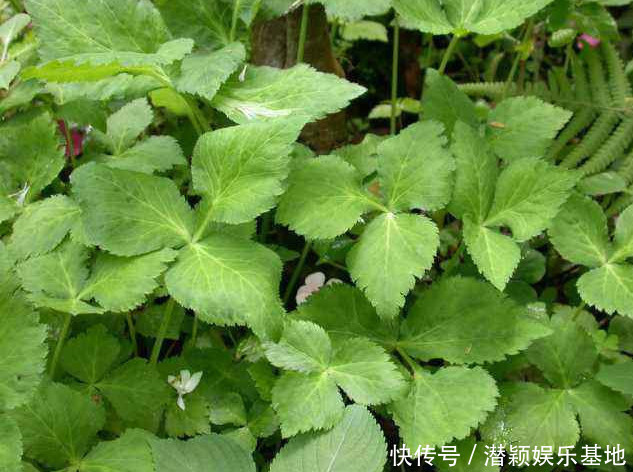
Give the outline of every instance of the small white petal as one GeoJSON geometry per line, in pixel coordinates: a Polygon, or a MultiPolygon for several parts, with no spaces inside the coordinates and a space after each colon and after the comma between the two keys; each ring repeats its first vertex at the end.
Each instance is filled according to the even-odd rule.
{"type": "Polygon", "coordinates": [[[177,404],[180,409],[184,411],[186,410],[186,405],[185,407],[184,399],[182,395],[179,395],[178,399],[177,400],[177,404]]]}
{"type": "Polygon", "coordinates": [[[193,392],[196,389],[200,382],[203,374],[203,372],[198,372],[194,374],[193,374],[186,384],[184,385],[184,389],[189,393],[193,392]]]}
{"type": "Polygon", "coordinates": [[[305,280],[305,285],[313,287],[320,288],[324,285],[326,278],[325,274],[321,272],[317,272],[307,276],[305,280]]]}
{"type": "Polygon", "coordinates": [[[340,284],[345,283],[341,280],[336,278],[333,278],[329,280],[328,281],[326,284],[328,286],[336,284],[340,284]]]}
{"type": "Polygon", "coordinates": [[[189,370],[181,370],[180,373],[180,377],[181,383],[182,385],[186,385],[190,379],[191,378],[191,374],[189,370]]]}

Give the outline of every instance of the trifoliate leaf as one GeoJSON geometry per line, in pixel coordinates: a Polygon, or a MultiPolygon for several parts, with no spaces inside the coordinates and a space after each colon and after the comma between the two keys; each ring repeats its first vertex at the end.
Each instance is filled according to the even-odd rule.
{"type": "Polygon", "coordinates": [[[198,53],[188,56],[183,60],[181,68],[181,75],[176,82],[177,91],[199,96],[209,101],[213,99],[223,83],[231,76],[244,61],[246,57],[245,47],[240,43],[234,42],[217,51],[198,53]]]}
{"type": "Polygon", "coordinates": [[[276,198],[284,191],[283,181],[288,177],[291,145],[297,139],[303,125],[302,121],[284,119],[236,126],[222,129],[205,134],[199,139],[195,149],[192,164],[192,177],[195,190],[209,199],[210,213],[208,217],[216,221],[230,223],[244,223],[269,210],[275,205],[276,198]]]}
{"type": "Polygon", "coordinates": [[[322,118],[329,114],[345,108],[351,101],[364,93],[366,89],[336,76],[319,72],[306,64],[300,64],[288,69],[277,69],[269,67],[248,67],[243,77],[235,75],[223,85],[213,100],[211,104],[237,123],[245,123],[249,121],[294,115],[301,117],[307,122],[322,118]]]}
{"type": "Polygon", "coordinates": [[[345,341],[352,337],[366,338],[376,343],[391,347],[396,343],[398,336],[397,323],[386,323],[378,317],[375,309],[368,301],[361,291],[351,286],[344,284],[334,284],[322,289],[309,297],[307,301],[299,306],[296,313],[296,318],[314,322],[325,329],[333,342],[345,341]]]}
{"type": "Polygon", "coordinates": [[[142,254],[166,247],[175,247],[183,245],[190,241],[193,228],[193,213],[179,192],[174,182],[168,179],[135,172],[113,169],[100,165],[86,164],[75,171],[72,176],[73,190],[80,203],[82,210],[82,221],[91,240],[104,249],[116,255],[129,256],[142,254]]]}
{"type": "Polygon", "coordinates": [[[320,3],[324,5],[328,16],[338,18],[347,21],[351,21],[358,20],[366,16],[375,16],[384,14],[391,8],[391,0],[374,0],[370,1],[362,0],[309,0],[309,3],[320,3]]]}
{"type": "Polygon", "coordinates": [[[521,260],[521,250],[517,243],[511,238],[495,230],[473,223],[467,216],[464,221],[463,235],[468,251],[480,272],[499,290],[503,291],[521,260]]]}
{"type": "Polygon", "coordinates": [[[508,355],[515,354],[529,346],[534,340],[547,335],[551,332],[547,327],[528,316],[526,310],[488,284],[479,280],[459,277],[445,279],[435,284],[419,298],[411,309],[402,326],[401,335],[398,345],[413,357],[425,361],[442,358],[451,363],[478,363],[500,361],[508,355]]]}
{"type": "Polygon", "coordinates": [[[495,126],[489,126],[487,132],[487,138],[496,154],[505,161],[510,161],[526,157],[533,158],[539,158],[543,157],[547,149],[558,133],[571,117],[572,113],[544,102],[534,97],[516,97],[505,100],[492,110],[487,120],[495,126]]]}
{"type": "Polygon", "coordinates": [[[273,461],[271,467],[270,472],[379,472],[383,470],[386,460],[387,449],[384,437],[380,428],[371,414],[364,407],[352,405],[346,408],[343,418],[335,428],[328,432],[302,435],[292,439],[278,454],[273,461]]]}
{"type": "Polygon", "coordinates": [[[498,394],[494,379],[483,369],[479,367],[470,369],[463,367],[445,367],[432,374],[420,369],[416,370],[408,396],[393,403],[390,407],[395,421],[399,428],[400,436],[404,444],[440,446],[454,439],[461,439],[467,436],[470,430],[482,422],[495,407],[498,394]]]}
{"type": "Polygon", "coordinates": [[[479,120],[475,106],[468,96],[462,91],[457,86],[449,77],[442,75],[435,69],[427,69],[425,81],[425,90],[422,101],[422,107],[425,118],[438,121],[444,125],[448,135],[451,135],[455,126],[458,121],[470,126],[475,127],[479,124],[479,120]]]}
{"type": "Polygon", "coordinates": [[[327,368],[331,362],[332,347],[329,337],[321,327],[308,321],[291,321],[285,328],[279,343],[270,343],[265,346],[266,355],[270,362],[277,367],[306,373],[319,372],[327,368]]]}
{"type": "Polygon", "coordinates": [[[198,437],[188,441],[182,441],[173,439],[161,440],[153,440],[151,444],[153,457],[157,472],[256,472],[255,464],[249,453],[233,440],[219,434],[213,434],[198,437]]]}
{"type": "Polygon", "coordinates": [[[598,267],[606,263],[609,257],[609,248],[607,220],[599,204],[593,200],[579,195],[573,194],[555,219],[549,230],[549,235],[556,250],[566,259],[573,263],[585,265],[591,267],[598,267]]]}
{"type": "Polygon", "coordinates": [[[612,262],[620,262],[632,257],[633,257],[633,206],[631,206],[622,212],[618,218],[614,235],[615,251],[611,259],[612,262]]]}
{"type": "Polygon", "coordinates": [[[115,440],[101,442],[86,455],[81,461],[78,466],[78,472],[154,472],[154,466],[150,446],[148,442],[152,437],[149,433],[141,430],[128,429],[121,437],[115,440]]]}
{"type": "Polygon", "coordinates": [[[438,229],[431,220],[419,215],[386,213],[379,216],[367,226],[359,241],[348,254],[347,261],[350,273],[359,288],[363,290],[382,318],[394,318],[405,301],[405,297],[415,284],[416,278],[421,278],[433,263],[439,244],[438,229]]]}
{"type": "Polygon", "coordinates": [[[183,410],[174,402],[168,405],[165,416],[165,430],[168,436],[173,437],[192,437],[201,434],[208,434],[211,432],[208,401],[200,395],[195,393],[186,396],[186,409],[183,410]]]}
{"type": "Polygon", "coordinates": [[[536,341],[526,352],[528,359],[542,371],[544,375],[554,386],[562,388],[570,388],[578,384],[593,368],[598,357],[598,353],[591,336],[571,318],[565,319],[555,315],[551,321],[550,326],[553,331],[551,335],[536,341]]]}
{"type": "Polygon", "coordinates": [[[116,155],[120,154],[132,146],[140,135],[152,122],[154,118],[153,112],[146,98],[141,98],[129,103],[110,116],[107,121],[107,142],[112,153],[116,155]]]}
{"type": "Polygon", "coordinates": [[[118,339],[108,333],[107,329],[102,325],[96,325],[85,332],[67,341],[61,351],[60,364],[66,372],[85,383],[91,385],[96,384],[115,364],[119,358],[121,347],[118,339]]]}
{"type": "Polygon", "coordinates": [[[278,292],[281,275],[281,261],[274,252],[256,243],[216,234],[200,242],[195,243],[182,250],[175,265],[167,272],[165,279],[168,292],[182,305],[196,311],[203,320],[216,324],[225,325],[246,324],[260,335],[269,332],[279,323],[281,309],[278,292]]]}
{"type": "Polygon", "coordinates": [[[91,276],[82,292],[82,298],[87,299],[94,298],[106,311],[119,312],[130,311],[143,303],[146,296],[158,287],[158,278],[167,269],[167,264],[176,258],[177,252],[170,249],[165,249],[157,252],[131,258],[119,257],[104,253],[99,253],[95,262],[91,276]]]}
{"type": "Polygon", "coordinates": [[[437,210],[446,205],[451,197],[452,187],[452,173],[454,169],[454,161],[450,152],[444,147],[447,141],[444,135],[444,128],[442,124],[432,121],[424,121],[407,127],[398,135],[382,142],[378,147],[378,173],[381,184],[381,189],[385,196],[389,206],[393,211],[414,209],[437,210]]]}
{"type": "Polygon", "coordinates": [[[610,365],[602,365],[596,377],[598,381],[612,389],[630,396],[633,396],[633,361],[629,360],[610,365]]]}
{"type": "Polygon", "coordinates": [[[286,438],[311,430],[329,429],[339,422],[344,412],[344,404],[332,377],[325,372],[306,374],[289,371],[283,374],[276,382],[272,392],[273,405],[280,419],[282,436],[286,438]]]}
{"type": "Polygon", "coordinates": [[[579,429],[574,410],[567,401],[567,394],[565,390],[545,389],[534,383],[519,384],[513,391],[507,408],[506,417],[508,433],[511,441],[518,445],[529,445],[533,447],[550,446],[557,450],[561,446],[568,446],[575,445],[579,438],[579,429]]]}
{"type": "Polygon", "coordinates": [[[62,468],[72,462],[78,462],[96,440],[96,434],[103,427],[105,420],[105,414],[103,408],[92,401],[90,397],[61,384],[52,383],[44,386],[29,403],[15,410],[12,414],[19,426],[22,433],[25,456],[56,469],[62,468]]]}
{"type": "Polygon", "coordinates": [[[471,32],[487,35],[494,34],[516,27],[523,23],[525,19],[533,15],[553,1],[554,0],[493,0],[483,3],[466,0],[447,0],[443,2],[439,0],[393,0],[393,4],[398,14],[402,16],[406,25],[436,35],[453,33],[461,35],[471,32]]]}
{"type": "Polygon", "coordinates": [[[169,400],[171,392],[166,380],[161,378],[155,368],[147,363],[144,359],[135,358],[122,365],[94,386],[108,399],[123,422],[129,427],[139,427],[151,431],[157,431],[164,407],[169,400]]]}
{"type": "Polygon", "coordinates": [[[2,437],[2,441],[0,444],[0,472],[11,472],[22,471],[21,463],[22,453],[22,437],[18,426],[13,419],[7,415],[0,415],[0,437],[2,437]]]}
{"type": "Polygon", "coordinates": [[[528,159],[522,159],[512,163],[500,174],[494,201],[485,223],[488,227],[499,225],[511,227],[514,240],[524,241],[534,237],[547,228],[569,196],[572,189],[576,183],[577,177],[570,172],[556,167],[542,160],[528,159]]]}
{"type": "Polygon", "coordinates": [[[107,159],[103,161],[107,166],[114,168],[150,174],[156,172],[163,172],[179,165],[185,165],[187,162],[184,157],[183,152],[178,143],[172,136],[152,136],[128,149],[119,155],[107,159]]]}
{"type": "Polygon", "coordinates": [[[590,305],[609,314],[618,313],[626,316],[633,317],[633,266],[629,265],[613,264],[607,264],[602,267],[586,273],[578,280],[577,286],[580,294],[583,300],[590,305]]]}
{"type": "Polygon", "coordinates": [[[11,238],[10,249],[16,258],[23,259],[44,254],[54,249],[65,237],[79,219],[80,210],[77,204],[67,196],[57,195],[27,206],[14,224],[11,238]]]}
{"type": "Polygon", "coordinates": [[[327,156],[295,163],[289,178],[288,190],[281,198],[276,215],[277,221],[288,226],[294,231],[309,238],[322,239],[333,238],[344,233],[354,226],[362,215],[376,206],[373,197],[362,188],[362,175],[353,167],[337,156],[327,156]]]}

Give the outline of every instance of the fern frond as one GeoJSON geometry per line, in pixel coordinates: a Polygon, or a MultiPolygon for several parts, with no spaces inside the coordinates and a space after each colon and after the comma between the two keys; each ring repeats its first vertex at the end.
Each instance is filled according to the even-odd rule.
{"type": "Polygon", "coordinates": [[[624,155],[625,152],[633,141],[633,116],[622,120],[613,133],[598,151],[580,168],[580,172],[584,175],[592,175],[606,169],[614,162],[624,155]]]}

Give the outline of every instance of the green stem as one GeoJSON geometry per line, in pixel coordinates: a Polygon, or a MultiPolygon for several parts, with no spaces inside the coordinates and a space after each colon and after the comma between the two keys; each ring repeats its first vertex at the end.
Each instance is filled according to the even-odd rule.
{"type": "Polygon", "coordinates": [[[390,131],[391,135],[395,135],[396,133],[397,98],[398,91],[399,63],[400,34],[401,33],[397,16],[394,20],[394,35],[392,59],[392,69],[391,92],[391,110],[390,131]]]}
{"type": "Polygon", "coordinates": [[[298,264],[294,270],[289,283],[284,294],[283,303],[287,304],[294,290],[305,265],[306,261],[311,249],[312,245],[312,241],[306,241],[298,264]]]}
{"type": "MultiPolygon", "coordinates": [[[[522,51],[518,50],[516,53],[516,56],[514,60],[509,74],[504,87],[502,98],[505,99],[508,91],[510,87],[514,80],[519,64],[521,61],[522,51]]],[[[532,33],[533,26],[533,22],[531,20],[527,26],[522,40],[520,44],[524,45],[528,38],[532,33]]]]}
{"type": "Polygon", "coordinates": [[[150,360],[151,365],[156,365],[158,361],[160,354],[163,342],[167,332],[171,320],[175,305],[175,302],[173,298],[170,298],[166,305],[165,312],[159,328],[159,332],[154,344],[151,355],[150,360]]]}
{"type": "Polygon", "coordinates": [[[415,377],[416,373],[417,363],[400,347],[396,347],[396,351],[405,362],[410,370],[411,370],[413,376],[415,377]]]}
{"type": "Polygon", "coordinates": [[[183,96],[190,110],[189,117],[198,135],[200,136],[206,132],[211,131],[211,128],[208,122],[198,107],[196,101],[189,97],[183,96]]]}
{"type": "Polygon", "coordinates": [[[70,313],[65,313],[64,316],[62,328],[55,349],[52,361],[50,367],[50,375],[53,380],[55,379],[57,367],[63,346],[68,335],[70,327],[72,317],[70,313]]]}
{"type": "Polygon", "coordinates": [[[266,243],[268,234],[271,232],[273,224],[272,223],[272,212],[268,212],[262,215],[260,231],[259,239],[262,244],[266,243]]]}
{"type": "Polygon", "coordinates": [[[300,29],[300,33],[297,52],[297,63],[302,63],[304,60],[305,47],[306,43],[308,29],[309,17],[309,5],[304,3],[303,7],[300,29]]]}
{"type": "Polygon", "coordinates": [[[75,154],[74,143],[72,137],[72,133],[69,126],[69,122],[65,120],[64,122],[65,136],[67,143],[71,165],[74,170],[75,167],[75,154]]]}
{"type": "Polygon", "coordinates": [[[136,331],[134,323],[130,312],[126,312],[126,319],[130,336],[133,346],[135,357],[139,357],[139,351],[138,347],[136,331]]]}
{"type": "Polygon", "coordinates": [[[449,61],[452,56],[457,45],[460,39],[460,36],[454,35],[451,40],[447,49],[444,54],[438,71],[440,75],[444,75],[447,66],[449,61]]]}
{"type": "Polygon", "coordinates": [[[235,41],[237,27],[241,5],[241,0],[235,0],[235,4],[234,7],[231,27],[230,34],[230,40],[231,42],[235,41]]]}
{"type": "Polygon", "coordinates": [[[198,328],[199,322],[197,313],[194,313],[194,318],[192,332],[190,343],[191,347],[195,348],[197,340],[198,328]]]}

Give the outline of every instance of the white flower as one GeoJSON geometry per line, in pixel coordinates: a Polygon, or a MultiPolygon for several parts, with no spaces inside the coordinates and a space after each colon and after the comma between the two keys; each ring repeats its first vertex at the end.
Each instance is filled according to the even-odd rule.
{"type": "Polygon", "coordinates": [[[196,389],[200,382],[203,372],[198,372],[192,375],[189,370],[181,370],[179,376],[168,376],[168,383],[177,391],[178,395],[177,405],[181,410],[185,411],[184,395],[191,393],[196,389]]]}
{"type": "Polygon", "coordinates": [[[244,82],[246,78],[247,68],[248,70],[248,64],[246,64],[243,68],[243,69],[239,76],[239,80],[240,82],[244,82]]]}
{"type": "Polygon", "coordinates": [[[340,280],[335,278],[331,279],[326,283],[326,276],[321,272],[317,272],[307,276],[304,285],[299,288],[296,295],[296,301],[297,305],[304,303],[313,293],[317,292],[325,285],[331,285],[337,283],[344,283],[340,280]]]}
{"type": "Polygon", "coordinates": [[[18,192],[8,196],[11,198],[15,198],[17,203],[19,206],[23,206],[25,202],[28,193],[30,189],[30,185],[27,183],[25,183],[23,188],[18,192]]]}

